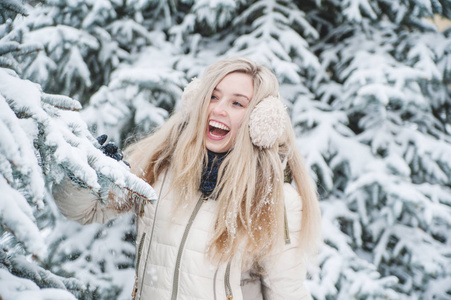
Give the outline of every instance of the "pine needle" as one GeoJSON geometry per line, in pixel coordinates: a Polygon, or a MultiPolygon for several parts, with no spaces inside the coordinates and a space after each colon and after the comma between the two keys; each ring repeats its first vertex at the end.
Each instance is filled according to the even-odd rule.
{"type": "Polygon", "coordinates": [[[83,108],[82,107],[79,101],[63,95],[57,95],[42,93],[41,101],[42,99],[42,101],[55,107],[60,109],[74,111],[79,111],[83,108]]]}

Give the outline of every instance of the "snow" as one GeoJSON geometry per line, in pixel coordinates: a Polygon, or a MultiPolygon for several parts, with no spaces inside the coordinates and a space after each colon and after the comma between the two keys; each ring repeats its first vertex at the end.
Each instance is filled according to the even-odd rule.
{"type": "Polygon", "coordinates": [[[61,75],[62,79],[66,79],[65,80],[66,87],[68,87],[76,80],[76,76],[79,76],[85,83],[87,87],[91,86],[90,73],[88,68],[84,61],[83,57],[78,48],[72,48],[67,62],[66,63],[66,67],[61,75]]]}
{"type": "Polygon", "coordinates": [[[15,105],[22,108],[27,108],[33,113],[37,119],[42,120],[44,114],[41,108],[40,95],[41,92],[38,85],[29,81],[24,81],[13,75],[4,69],[0,69],[0,89],[4,98],[9,99],[13,99],[15,105]]]}
{"type": "Polygon", "coordinates": [[[44,54],[45,53],[40,52],[37,57],[27,69],[24,73],[26,77],[38,83],[43,84],[47,81],[51,74],[57,69],[57,65],[54,61],[44,54]]]}
{"type": "MultiPolygon", "coordinates": [[[[20,85],[19,79],[10,76],[4,71],[0,69],[0,90],[3,92],[0,95],[0,119],[2,122],[0,128],[3,138],[0,147],[2,157],[7,160],[20,172],[28,177],[29,192],[33,197],[34,202],[40,207],[43,207],[42,199],[44,192],[43,181],[40,176],[41,170],[38,164],[31,142],[29,141],[27,133],[33,133],[33,129],[27,124],[25,120],[18,120],[15,116],[14,112],[10,109],[4,97],[8,99],[14,99],[14,105],[16,109],[24,111],[26,113],[32,113],[36,106],[36,93],[40,92],[33,83],[27,81],[25,86],[20,85]],[[17,92],[25,87],[27,88],[25,96],[17,92]],[[25,124],[26,128],[22,128],[25,124]]],[[[3,176],[7,176],[12,183],[12,178],[7,175],[8,172],[3,176]]],[[[35,114],[39,115],[39,112],[35,114]]]]}
{"type": "Polygon", "coordinates": [[[36,300],[73,300],[77,299],[69,292],[64,290],[54,288],[50,288],[40,289],[35,283],[30,280],[19,278],[14,276],[4,269],[0,269],[0,286],[1,296],[3,300],[27,300],[31,299],[36,300]]]}
{"type": "Polygon", "coordinates": [[[0,189],[2,192],[2,201],[0,201],[0,215],[3,224],[15,234],[19,240],[23,241],[24,245],[31,252],[43,258],[46,254],[47,250],[46,246],[34,221],[33,213],[25,198],[16,190],[12,188],[4,178],[0,176],[0,189]]]}
{"type": "Polygon", "coordinates": [[[111,2],[106,0],[97,0],[92,2],[94,3],[94,4],[92,8],[88,14],[87,14],[85,19],[84,19],[82,24],[83,28],[88,28],[94,24],[97,20],[98,19],[102,20],[102,19],[107,17],[112,18],[116,18],[117,16],[116,12],[115,11],[111,2]]]}

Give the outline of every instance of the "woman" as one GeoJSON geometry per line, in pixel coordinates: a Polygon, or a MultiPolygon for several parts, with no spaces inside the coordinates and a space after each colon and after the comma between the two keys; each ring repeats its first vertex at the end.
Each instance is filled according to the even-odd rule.
{"type": "Polygon", "coordinates": [[[164,125],[151,135],[132,145],[126,151],[126,160],[131,164],[131,171],[151,184],[159,195],[157,203],[135,202],[131,199],[119,208],[115,200],[106,206],[84,192],[69,185],[60,186],[54,191],[58,206],[65,215],[82,223],[105,222],[120,213],[134,208],[137,215],[137,244],[136,281],[133,298],[139,299],[311,299],[310,295],[304,287],[305,265],[317,251],[320,240],[320,212],[314,185],[297,149],[293,130],[288,116],[278,96],[278,82],[273,73],[266,68],[244,58],[233,58],[220,61],[207,68],[202,78],[193,80],[184,91],[180,110],[173,114],[164,125]]]}

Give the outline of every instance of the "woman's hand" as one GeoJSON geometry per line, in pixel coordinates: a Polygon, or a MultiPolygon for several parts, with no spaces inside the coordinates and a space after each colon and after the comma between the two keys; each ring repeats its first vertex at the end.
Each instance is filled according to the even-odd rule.
{"type": "MultiPolygon", "coordinates": [[[[113,142],[108,142],[106,145],[105,143],[108,137],[106,134],[104,134],[96,138],[101,147],[99,149],[106,155],[120,162],[123,158],[123,154],[113,142]]],[[[125,161],[122,161],[129,167],[130,167],[129,163],[125,161]]]]}

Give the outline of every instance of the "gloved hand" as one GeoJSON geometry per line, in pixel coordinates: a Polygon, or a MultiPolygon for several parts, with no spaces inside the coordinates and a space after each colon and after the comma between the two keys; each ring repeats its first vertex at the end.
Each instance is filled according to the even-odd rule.
{"type": "MultiPolygon", "coordinates": [[[[104,134],[96,138],[98,142],[101,146],[99,149],[106,155],[120,162],[123,158],[123,154],[113,142],[108,142],[106,145],[105,143],[108,137],[106,134],[104,134]]],[[[130,167],[129,163],[125,161],[122,161],[129,167],[130,167]]]]}

